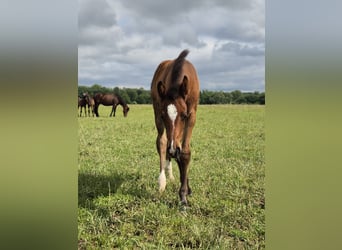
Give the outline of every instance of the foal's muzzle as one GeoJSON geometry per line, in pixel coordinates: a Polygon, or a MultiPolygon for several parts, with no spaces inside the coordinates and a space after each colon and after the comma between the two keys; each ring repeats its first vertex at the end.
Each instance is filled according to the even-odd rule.
{"type": "Polygon", "coordinates": [[[180,147],[176,147],[176,149],[171,148],[171,146],[169,146],[167,150],[169,154],[172,158],[174,158],[178,160],[180,159],[181,151],[180,147]]]}

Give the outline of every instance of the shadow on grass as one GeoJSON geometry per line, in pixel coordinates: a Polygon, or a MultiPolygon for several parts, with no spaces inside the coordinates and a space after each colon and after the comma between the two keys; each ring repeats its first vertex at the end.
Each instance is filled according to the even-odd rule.
{"type": "Polygon", "coordinates": [[[151,198],[151,194],[147,191],[143,181],[140,181],[141,177],[139,174],[115,172],[108,175],[101,175],[90,173],[78,173],[78,207],[91,208],[93,207],[93,201],[100,197],[100,196],[105,197],[114,196],[120,189],[120,193],[124,194],[131,195],[138,198],[151,198]],[[121,188],[125,183],[125,187],[121,188]]]}

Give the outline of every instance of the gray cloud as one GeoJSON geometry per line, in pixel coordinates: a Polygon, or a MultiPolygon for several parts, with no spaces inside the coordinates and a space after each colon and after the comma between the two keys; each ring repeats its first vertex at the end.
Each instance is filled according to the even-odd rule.
{"type": "Polygon", "coordinates": [[[79,5],[79,29],[83,29],[83,28],[91,26],[100,27],[110,27],[116,24],[116,16],[114,11],[110,7],[107,1],[105,0],[80,0],[79,5]]]}
{"type": "Polygon", "coordinates": [[[218,51],[231,53],[236,55],[237,56],[244,56],[257,57],[263,57],[265,53],[264,46],[260,45],[261,44],[256,45],[250,44],[243,44],[235,42],[228,42],[224,44],[218,49],[218,51]]]}
{"type": "Polygon", "coordinates": [[[184,1],[180,0],[166,1],[100,0],[81,0],[79,18],[79,84],[90,85],[96,83],[107,86],[143,87],[148,89],[155,69],[162,60],[176,58],[183,48],[191,49],[188,58],[196,67],[200,78],[202,89],[215,89],[226,90],[263,91],[265,83],[264,78],[264,2],[259,0],[251,1],[216,1],[196,0],[184,1]]]}

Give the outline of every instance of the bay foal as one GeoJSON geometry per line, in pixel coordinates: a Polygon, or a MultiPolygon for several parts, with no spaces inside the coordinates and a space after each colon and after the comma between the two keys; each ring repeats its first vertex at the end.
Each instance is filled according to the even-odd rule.
{"type": "Polygon", "coordinates": [[[188,205],[186,196],[191,194],[191,189],[189,185],[188,173],[190,158],[191,160],[190,140],[192,135],[192,131],[196,121],[196,112],[199,99],[199,80],[195,68],[190,62],[185,59],[189,52],[188,50],[183,50],[175,60],[167,60],[160,63],[154,74],[151,86],[151,95],[153,104],[155,119],[155,123],[158,133],[156,143],[157,149],[160,159],[159,191],[164,192],[166,185],[166,179],[165,170],[167,170],[170,179],[174,179],[172,172],[171,158],[175,159],[179,168],[181,185],[179,191],[179,195],[182,205],[188,205]]]}

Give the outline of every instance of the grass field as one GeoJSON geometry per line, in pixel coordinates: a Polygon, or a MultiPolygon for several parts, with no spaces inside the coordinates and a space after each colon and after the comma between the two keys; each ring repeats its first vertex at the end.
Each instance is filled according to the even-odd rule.
{"type": "Polygon", "coordinates": [[[168,180],[165,192],[160,195],[158,191],[159,160],[155,145],[156,134],[152,105],[130,105],[130,111],[127,118],[123,117],[121,106],[117,107],[116,118],[109,118],[110,107],[99,106],[100,118],[79,117],[78,208],[78,241],[79,249],[260,249],[265,248],[265,199],[264,195],[265,167],[264,151],[265,147],[265,106],[221,105],[199,106],[191,144],[192,150],[189,179],[193,194],[188,200],[190,206],[185,212],[180,210],[178,192],[180,184],[177,164],[173,160],[174,182],[168,180]]]}

